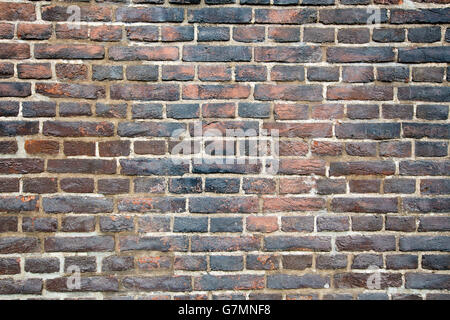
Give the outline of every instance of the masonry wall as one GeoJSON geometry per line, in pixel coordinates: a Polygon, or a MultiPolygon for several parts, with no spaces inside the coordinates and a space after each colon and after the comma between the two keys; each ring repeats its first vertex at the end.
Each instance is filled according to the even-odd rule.
{"type": "Polygon", "coordinates": [[[1,0],[0,13],[0,298],[187,299],[436,299],[450,298],[450,171],[449,148],[450,9],[448,0],[301,0],[215,0],[17,1],[1,0]],[[213,137],[183,141],[184,149],[192,145],[192,157],[174,151],[182,140],[170,138],[176,129],[193,133],[200,120],[203,131],[213,129],[219,134],[233,128],[255,133],[260,148],[268,142],[261,138],[264,129],[279,134],[278,171],[269,173],[267,159],[238,163],[251,149],[247,138],[237,137],[230,163],[209,163],[210,158],[222,159],[219,152],[226,146],[213,137]],[[217,150],[209,156],[201,155],[213,142],[217,150]],[[80,286],[73,287],[79,270],[80,286]]]}

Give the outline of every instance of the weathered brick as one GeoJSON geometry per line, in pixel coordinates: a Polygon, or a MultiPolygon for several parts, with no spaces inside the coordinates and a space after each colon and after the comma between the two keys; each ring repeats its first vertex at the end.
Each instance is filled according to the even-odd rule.
{"type": "Polygon", "coordinates": [[[191,250],[194,252],[200,252],[204,251],[208,252],[223,251],[252,251],[260,249],[260,238],[253,236],[193,236],[191,239],[191,250]]]}
{"type": "Polygon", "coordinates": [[[249,290],[262,289],[264,286],[264,277],[257,275],[249,275],[245,274],[239,275],[214,275],[209,274],[201,276],[194,278],[194,289],[197,290],[249,290]]]}
{"type": "Polygon", "coordinates": [[[168,251],[187,251],[188,247],[188,238],[185,236],[151,236],[147,237],[129,236],[121,236],[119,245],[120,251],[150,250],[157,251],[167,252],[168,251]]]}
{"type": "Polygon", "coordinates": [[[0,294],[3,295],[26,294],[41,294],[43,287],[43,283],[42,279],[31,278],[23,280],[17,280],[10,278],[5,278],[0,280],[0,294]]]}
{"type": "Polygon", "coordinates": [[[329,285],[330,281],[329,277],[313,274],[306,274],[301,276],[285,274],[269,275],[267,279],[267,284],[268,288],[275,289],[287,289],[310,288],[323,288],[329,285]]]}
{"type": "Polygon", "coordinates": [[[112,199],[96,197],[75,196],[59,197],[47,197],[43,199],[43,207],[45,212],[50,213],[93,213],[108,212],[112,212],[113,208],[113,204],[112,199]]]}
{"type": "Polygon", "coordinates": [[[156,197],[154,198],[121,198],[118,203],[118,210],[121,212],[185,212],[185,199],[181,198],[169,197],[156,197]]]}

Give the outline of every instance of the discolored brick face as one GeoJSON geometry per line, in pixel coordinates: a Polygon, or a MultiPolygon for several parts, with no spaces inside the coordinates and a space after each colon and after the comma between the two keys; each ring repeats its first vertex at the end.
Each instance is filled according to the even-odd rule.
{"type": "Polygon", "coordinates": [[[407,299],[450,299],[450,119],[450,10],[448,0],[230,0],[34,1],[0,1],[0,299],[82,299],[407,299]],[[80,271],[79,287],[71,286],[74,271],[80,271]],[[79,7],[79,20],[70,14],[69,6],[79,7]],[[272,158],[258,157],[266,148],[272,158]],[[221,137],[230,132],[239,133],[222,141],[221,137]],[[267,148],[275,140],[277,149],[267,148]]]}

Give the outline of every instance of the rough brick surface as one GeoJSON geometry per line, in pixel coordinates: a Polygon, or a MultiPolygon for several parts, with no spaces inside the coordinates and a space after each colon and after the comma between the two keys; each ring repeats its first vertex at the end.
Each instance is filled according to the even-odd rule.
{"type": "Polygon", "coordinates": [[[448,299],[450,286],[450,85],[450,12],[448,0],[121,0],[19,1],[1,0],[0,15],[0,298],[99,299],[131,298],[200,299],[448,299]],[[265,131],[274,136],[278,133],[277,167],[271,159],[253,159],[252,149],[265,150],[268,142],[260,137],[265,131]],[[74,269],[81,272],[80,286],[74,289],[69,283],[74,269]],[[224,141],[217,138],[232,129],[244,134],[224,141]],[[73,20],[67,7],[80,6],[80,21],[73,20]],[[199,129],[209,133],[202,139],[191,139],[199,129]]]}

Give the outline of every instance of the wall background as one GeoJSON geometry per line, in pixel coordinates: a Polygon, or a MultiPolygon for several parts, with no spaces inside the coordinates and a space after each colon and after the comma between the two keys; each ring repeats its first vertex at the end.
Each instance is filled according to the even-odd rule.
{"type": "MultiPolygon", "coordinates": [[[[406,1],[386,0],[301,0],[219,0],[48,1],[5,1],[0,4],[0,298],[189,299],[430,299],[449,298],[450,278],[450,178],[449,143],[450,11],[447,0],[406,1]],[[196,121],[202,121],[203,129],[253,129],[259,136],[263,129],[279,131],[279,167],[276,175],[265,174],[265,162],[237,164],[173,163],[182,156],[170,152],[178,142],[169,138],[175,129],[192,130],[196,121]]],[[[248,150],[243,138],[234,142],[248,150]]]]}

